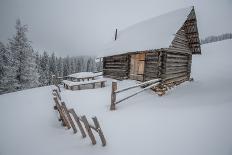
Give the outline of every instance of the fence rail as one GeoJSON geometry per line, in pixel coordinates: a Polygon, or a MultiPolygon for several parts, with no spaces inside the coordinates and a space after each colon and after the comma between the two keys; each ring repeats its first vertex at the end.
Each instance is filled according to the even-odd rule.
{"type": "Polygon", "coordinates": [[[117,90],[117,82],[115,81],[112,82],[112,86],[111,99],[111,103],[110,110],[115,110],[116,108],[116,104],[117,104],[130,98],[140,93],[157,85],[160,84],[161,80],[162,79],[155,79],[151,80],[135,85],[125,88],[117,90]],[[124,92],[128,90],[133,89],[138,87],[142,87],[140,86],[145,86],[144,88],[140,90],[135,92],[136,93],[131,94],[128,96],[117,101],[116,100],[117,94],[124,92]]]}

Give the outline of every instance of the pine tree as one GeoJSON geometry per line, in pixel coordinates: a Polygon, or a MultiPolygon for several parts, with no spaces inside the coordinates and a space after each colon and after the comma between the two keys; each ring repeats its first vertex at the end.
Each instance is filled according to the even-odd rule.
{"type": "Polygon", "coordinates": [[[41,55],[40,64],[40,70],[41,68],[40,72],[40,76],[39,81],[43,86],[48,85],[49,85],[49,56],[45,50],[42,56],[41,55]]]}
{"type": "Polygon", "coordinates": [[[16,22],[16,27],[15,25],[16,31],[16,35],[11,39],[10,40],[9,44],[9,48],[12,54],[13,54],[14,64],[13,64],[16,68],[17,66],[16,75],[17,73],[16,78],[19,82],[19,89],[23,89],[30,88],[38,86],[39,82],[38,81],[39,76],[36,71],[35,58],[32,47],[31,46],[26,36],[26,33],[28,30],[26,25],[21,25],[21,23],[19,19],[16,22]]]}
{"type": "Polygon", "coordinates": [[[49,82],[51,85],[52,81],[52,75],[58,76],[57,75],[56,60],[55,54],[53,52],[51,56],[49,59],[49,82]]]}
{"type": "Polygon", "coordinates": [[[63,77],[63,61],[61,57],[57,60],[57,67],[58,75],[59,77],[63,77]]]}
{"type": "Polygon", "coordinates": [[[4,46],[4,44],[0,42],[0,94],[8,92],[16,91],[19,85],[18,83],[19,83],[16,79],[16,68],[13,64],[13,58],[12,54],[8,48],[4,46]]]}

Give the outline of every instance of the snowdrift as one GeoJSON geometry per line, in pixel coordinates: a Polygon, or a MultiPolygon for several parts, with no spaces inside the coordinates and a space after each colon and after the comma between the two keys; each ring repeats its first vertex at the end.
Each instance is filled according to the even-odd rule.
{"type": "MultiPolygon", "coordinates": [[[[227,40],[210,44],[206,44],[202,46],[202,55],[193,57],[192,76],[195,82],[187,82],[171,90],[164,97],[159,97],[149,90],[142,93],[118,105],[116,111],[109,111],[111,89],[110,78],[105,88],[83,90],[77,91],[63,90],[61,94],[68,107],[73,108],[81,115],[84,114],[91,116],[96,115],[101,123],[101,125],[107,140],[107,146],[103,147],[99,144],[92,146],[89,138],[83,139],[80,133],[73,135],[72,130],[64,130],[58,121],[56,113],[53,109],[54,104],[51,93],[52,87],[45,87],[32,89],[3,95],[0,96],[0,154],[7,155],[22,155],[31,154],[35,155],[48,154],[65,155],[69,154],[122,155],[134,154],[159,155],[179,155],[183,154],[194,155],[223,155],[232,154],[232,94],[231,90],[232,84],[232,65],[231,59],[232,40],[227,40]]],[[[119,83],[119,88],[128,86],[137,82],[126,80],[119,83]]]]}

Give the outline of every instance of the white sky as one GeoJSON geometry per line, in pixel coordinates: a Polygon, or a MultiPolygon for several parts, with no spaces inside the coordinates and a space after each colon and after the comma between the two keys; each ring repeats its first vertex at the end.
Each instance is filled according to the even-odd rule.
{"type": "Polygon", "coordinates": [[[198,22],[198,28],[200,33],[200,37],[205,37],[211,35],[215,35],[227,32],[232,32],[232,0],[150,0],[71,0],[0,0],[0,41],[5,43],[15,32],[14,26],[17,18],[20,18],[23,24],[27,24],[29,28],[28,38],[32,41],[33,47],[41,52],[45,50],[50,53],[53,52],[60,56],[73,55],[97,55],[97,51],[105,46],[105,44],[113,39],[115,28],[122,29],[141,21],[170,11],[189,6],[194,5],[196,10],[198,22]]]}

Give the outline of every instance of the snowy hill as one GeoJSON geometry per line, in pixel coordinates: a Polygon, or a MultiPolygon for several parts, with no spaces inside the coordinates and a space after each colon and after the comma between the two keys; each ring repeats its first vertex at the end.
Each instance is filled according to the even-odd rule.
{"type": "MultiPolygon", "coordinates": [[[[52,87],[45,87],[33,89],[2,95],[0,97],[0,154],[5,155],[22,155],[31,154],[35,155],[48,154],[64,155],[71,154],[119,155],[138,154],[151,155],[155,154],[160,155],[180,155],[184,154],[191,155],[225,155],[232,154],[232,94],[231,90],[232,84],[232,65],[231,59],[232,40],[227,40],[210,44],[206,44],[202,46],[202,55],[193,57],[192,76],[195,82],[187,82],[171,90],[164,97],[159,97],[149,90],[142,93],[126,101],[119,104],[116,111],[109,111],[111,87],[109,78],[107,87],[103,88],[75,91],[63,90],[61,95],[68,107],[73,108],[81,115],[85,114],[89,117],[95,115],[98,117],[107,140],[107,146],[103,148],[99,142],[93,147],[88,138],[82,139],[80,133],[73,135],[72,130],[65,130],[57,120],[56,112],[52,109],[54,104],[51,93],[52,87]]],[[[119,89],[135,83],[136,81],[126,80],[119,83],[119,89]]]]}

